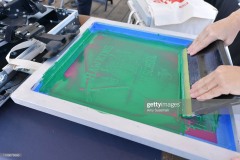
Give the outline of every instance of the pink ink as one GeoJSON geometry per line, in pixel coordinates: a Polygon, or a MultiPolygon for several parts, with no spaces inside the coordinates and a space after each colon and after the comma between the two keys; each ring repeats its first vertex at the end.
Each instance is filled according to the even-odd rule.
{"type": "Polygon", "coordinates": [[[104,38],[104,37],[100,35],[96,38],[99,40],[103,40],[104,38]]]}
{"type": "Polygon", "coordinates": [[[177,66],[178,64],[178,57],[177,57],[174,55],[170,54],[166,54],[165,57],[167,61],[171,62],[177,66]]]}
{"type": "Polygon", "coordinates": [[[217,143],[217,137],[215,133],[207,131],[201,130],[190,128],[185,132],[187,135],[188,135],[199,138],[205,140],[215,143],[217,143]]]}
{"type": "Polygon", "coordinates": [[[65,73],[64,76],[67,78],[71,78],[69,77],[74,78],[77,76],[78,63],[76,60],[65,73]]]}

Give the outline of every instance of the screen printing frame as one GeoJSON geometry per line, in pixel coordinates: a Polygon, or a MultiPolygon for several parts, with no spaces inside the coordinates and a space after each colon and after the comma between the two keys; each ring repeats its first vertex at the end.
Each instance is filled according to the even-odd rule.
{"type": "MultiPolygon", "coordinates": [[[[64,28],[65,27],[71,23],[74,23],[75,18],[78,17],[78,11],[73,9],[63,9],[70,14],[69,15],[69,16],[62,21],[48,32],[50,34],[57,34],[61,32],[64,28]]],[[[49,6],[45,5],[45,7],[53,9],[57,9],[55,7],[51,6],[49,6]]]]}
{"type": "MultiPolygon", "coordinates": [[[[17,103],[33,109],[37,110],[56,116],[81,124],[127,139],[152,147],[164,151],[189,159],[199,160],[206,159],[212,159],[225,160],[240,155],[239,153],[204,142],[167,131],[121,117],[109,114],[102,113],[93,109],[74,103],[43,94],[32,90],[33,86],[40,80],[45,72],[64,54],[66,50],[64,50],[56,57],[45,62],[40,69],[34,72],[11,96],[13,100],[17,103]]],[[[172,32],[163,30],[144,27],[106,20],[94,18],[90,18],[80,29],[80,34],[75,39],[80,38],[82,33],[90,27],[93,23],[98,22],[125,28],[157,34],[165,35],[187,39],[194,39],[195,37],[191,35],[172,32]]],[[[73,41],[71,45],[75,42],[73,41]]]]}

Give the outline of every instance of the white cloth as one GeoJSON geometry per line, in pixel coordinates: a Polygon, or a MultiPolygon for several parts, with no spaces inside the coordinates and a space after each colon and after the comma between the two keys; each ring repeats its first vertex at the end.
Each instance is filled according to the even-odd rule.
{"type": "Polygon", "coordinates": [[[195,17],[196,18],[206,19],[210,19],[214,20],[216,16],[217,12],[217,9],[202,0],[146,0],[149,6],[149,11],[153,14],[155,26],[159,26],[175,24],[179,24],[185,22],[191,18],[195,17]]]}

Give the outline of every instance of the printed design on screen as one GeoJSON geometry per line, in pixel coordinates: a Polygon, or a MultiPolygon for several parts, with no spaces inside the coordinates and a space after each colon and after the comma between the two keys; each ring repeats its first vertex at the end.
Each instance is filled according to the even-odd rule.
{"type": "Polygon", "coordinates": [[[95,24],[91,28],[84,32],[82,36],[54,66],[45,74],[36,91],[55,97],[86,106],[105,114],[112,114],[172,132],[193,138],[232,150],[236,150],[233,138],[233,134],[229,115],[222,115],[217,112],[215,113],[196,117],[189,119],[182,118],[181,114],[182,108],[176,108],[170,113],[147,114],[144,107],[145,101],[150,101],[164,99],[181,99],[183,94],[181,88],[181,68],[183,64],[181,58],[186,45],[176,45],[180,40],[171,39],[167,42],[168,37],[161,37],[161,35],[154,35],[137,31],[134,32],[115,27],[102,24],[95,24]]]}

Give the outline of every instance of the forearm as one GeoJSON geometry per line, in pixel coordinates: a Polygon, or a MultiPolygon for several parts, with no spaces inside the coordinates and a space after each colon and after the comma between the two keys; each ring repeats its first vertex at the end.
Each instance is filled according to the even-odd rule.
{"type": "Polygon", "coordinates": [[[231,23],[235,26],[237,26],[235,27],[239,30],[237,30],[239,33],[240,29],[240,9],[236,10],[238,11],[233,12],[230,16],[232,20],[231,19],[232,22],[231,23]]]}

